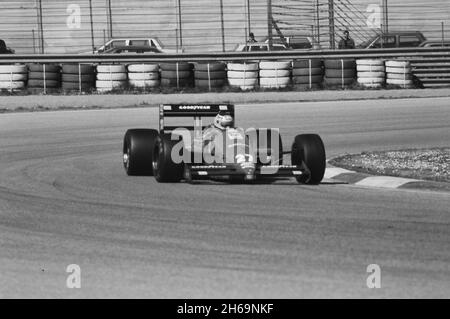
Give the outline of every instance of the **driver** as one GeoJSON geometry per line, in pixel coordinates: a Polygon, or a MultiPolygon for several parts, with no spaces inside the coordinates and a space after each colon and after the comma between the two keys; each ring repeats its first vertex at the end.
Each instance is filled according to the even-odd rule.
{"type": "Polygon", "coordinates": [[[223,112],[219,112],[214,119],[212,124],[205,128],[203,135],[203,142],[205,149],[211,154],[215,154],[214,140],[219,137],[223,139],[223,133],[229,128],[234,128],[234,120],[232,116],[228,113],[223,112]]]}
{"type": "Polygon", "coordinates": [[[234,126],[234,120],[232,116],[228,114],[219,112],[219,114],[217,114],[212,125],[212,127],[214,127],[218,129],[223,131],[227,129],[225,128],[230,128],[234,126]]]}

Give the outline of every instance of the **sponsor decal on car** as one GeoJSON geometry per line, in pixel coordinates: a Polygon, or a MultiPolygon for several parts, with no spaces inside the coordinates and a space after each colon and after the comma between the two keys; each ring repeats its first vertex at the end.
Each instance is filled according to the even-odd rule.
{"type": "Polygon", "coordinates": [[[209,105],[182,105],[178,107],[180,108],[178,109],[183,110],[210,110],[211,108],[211,106],[209,105]]]}

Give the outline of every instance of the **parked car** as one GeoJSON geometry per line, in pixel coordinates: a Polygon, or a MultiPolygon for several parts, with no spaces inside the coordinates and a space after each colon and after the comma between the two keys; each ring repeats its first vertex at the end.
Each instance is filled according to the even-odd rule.
{"type": "MultiPolygon", "coordinates": [[[[288,48],[296,50],[301,50],[320,49],[319,45],[315,43],[314,39],[312,37],[304,36],[298,36],[292,35],[294,36],[285,36],[284,39],[286,43],[288,48]]],[[[273,37],[273,43],[282,44],[283,44],[283,42],[280,37],[273,37]]],[[[264,43],[268,43],[270,39],[266,39],[264,43]]]]}
{"type": "Polygon", "coordinates": [[[391,48],[414,47],[419,47],[426,39],[422,33],[418,31],[404,31],[394,32],[395,31],[376,36],[365,42],[356,47],[363,49],[382,48],[391,48]]]}
{"type": "Polygon", "coordinates": [[[274,43],[273,42],[272,48],[269,47],[269,43],[261,42],[254,42],[256,43],[251,43],[241,44],[237,45],[234,51],[241,52],[248,52],[269,51],[279,51],[290,50],[284,44],[274,43]]]}
{"type": "Polygon", "coordinates": [[[421,42],[420,47],[450,47],[450,41],[426,41],[422,43],[421,42]]]}
{"type": "Polygon", "coordinates": [[[162,44],[160,40],[156,38],[119,38],[117,39],[112,39],[107,42],[101,47],[94,51],[94,53],[102,53],[115,47],[136,46],[153,48],[157,49],[163,53],[167,53],[169,54],[178,52],[175,50],[169,49],[165,49],[162,44]]]}
{"type": "Polygon", "coordinates": [[[137,53],[135,54],[153,53],[158,53],[156,54],[163,53],[163,52],[157,48],[153,47],[143,46],[116,46],[118,47],[113,47],[102,52],[102,54],[130,54],[137,53]]]}

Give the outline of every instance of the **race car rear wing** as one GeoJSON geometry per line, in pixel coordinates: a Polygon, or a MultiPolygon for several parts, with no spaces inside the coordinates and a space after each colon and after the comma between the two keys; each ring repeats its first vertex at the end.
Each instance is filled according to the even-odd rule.
{"type": "MultiPolygon", "coordinates": [[[[168,133],[179,128],[184,128],[192,131],[196,128],[203,128],[207,126],[199,123],[202,123],[201,119],[207,117],[212,118],[220,113],[230,115],[235,119],[235,112],[234,105],[228,104],[161,104],[159,111],[159,129],[160,133],[168,133]],[[168,118],[186,118],[184,117],[193,118],[193,125],[167,125],[165,119],[168,118]]],[[[211,124],[212,120],[208,122],[211,124]]]]}

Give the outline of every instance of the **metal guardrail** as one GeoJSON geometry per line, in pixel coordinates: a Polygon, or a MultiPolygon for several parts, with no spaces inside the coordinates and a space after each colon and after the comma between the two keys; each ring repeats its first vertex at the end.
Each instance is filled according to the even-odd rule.
{"type": "Polygon", "coordinates": [[[229,52],[207,53],[157,54],[64,54],[50,54],[0,55],[0,64],[23,63],[137,63],[146,63],[153,62],[157,63],[166,62],[195,62],[218,61],[241,61],[264,60],[318,59],[379,58],[402,58],[406,59],[429,58],[450,58],[450,48],[409,48],[407,49],[380,49],[348,50],[329,50],[307,51],[284,51],[262,52],[229,52]]]}

